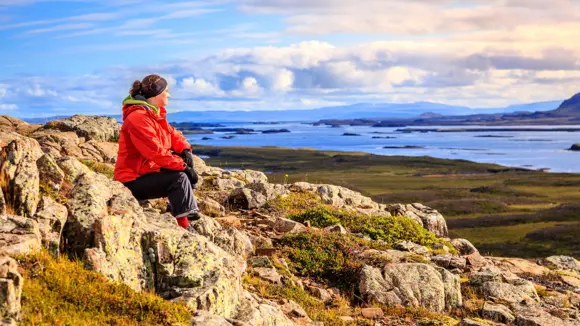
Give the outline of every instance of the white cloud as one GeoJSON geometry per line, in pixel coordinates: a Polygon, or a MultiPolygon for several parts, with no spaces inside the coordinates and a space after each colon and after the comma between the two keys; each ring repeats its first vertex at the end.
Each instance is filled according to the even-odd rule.
{"type": "Polygon", "coordinates": [[[27,90],[27,93],[32,96],[39,97],[47,96],[48,95],[53,96],[57,96],[57,92],[44,88],[37,83],[27,90]]]}
{"type": "Polygon", "coordinates": [[[181,83],[181,89],[189,95],[204,96],[223,96],[224,92],[218,87],[203,79],[199,78],[190,77],[188,78],[184,78],[181,83]]]}
{"type": "Polygon", "coordinates": [[[0,104],[0,110],[14,110],[18,109],[18,106],[15,104],[0,104]]]}

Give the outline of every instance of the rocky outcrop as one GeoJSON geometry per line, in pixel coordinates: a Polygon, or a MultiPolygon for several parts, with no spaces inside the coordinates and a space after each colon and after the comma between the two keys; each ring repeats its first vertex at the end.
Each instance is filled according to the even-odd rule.
{"type": "Polygon", "coordinates": [[[4,115],[0,115],[0,132],[15,132],[20,134],[24,136],[28,135],[35,130],[41,127],[41,125],[35,124],[29,124],[22,120],[12,117],[4,115]]]}
{"type": "Polygon", "coordinates": [[[241,288],[240,279],[245,265],[238,258],[227,253],[202,235],[193,234],[177,226],[173,218],[153,213],[145,214],[129,191],[121,184],[96,173],[89,172],[78,176],[68,202],[69,212],[68,220],[64,232],[64,237],[68,239],[69,250],[83,255],[87,267],[97,271],[114,280],[123,282],[136,290],[140,290],[156,288],[164,297],[176,301],[183,301],[192,309],[202,309],[217,314],[228,317],[234,314],[240,302],[241,288]]]}
{"type": "Polygon", "coordinates": [[[62,132],[75,132],[79,137],[83,137],[88,141],[92,140],[101,141],[116,141],[119,137],[120,125],[116,119],[104,116],[95,116],[75,115],[74,117],[51,121],[42,128],[47,129],[57,129],[62,132]]]}
{"type": "Polygon", "coordinates": [[[36,163],[38,159],[43,155],[37,142],[33,139],[25,137],[15,133],[0,133],[0,143],[7,144],[2,149],[0,156],[0,185],[3,195],[0,201],[2,214],[9,211],[15,214],[25,216],[33,216],[36,211],[39,198],[39,175],[36,163]]]}
{"type": "Polygon", "coordinates": [[[359,287],[361,293],[367,300],[389,305],[398,305],[421,307],[438,312],[457,307],[462,305],[462,299],[459,278],[444,269],[425,264],[415,263],[405,263],[401,264],[388,264],[382,270],[367,265],[362,269],[359,287]]]}
{"type": "Polygon", "coordinates": [[[471,275],[470,280],[471,285],[479,289],[484,296],[489,299],[497,299],[511,303],[518,303],[523,301],[534,302],[539,302],[539,298],[535,288],[530,281],[520,278],[516,275],[511,273],[501,272],[496,268],[486,268],[478,272],[471,275]]]}
{"type": "Polygon", "coordinates": [[[56,158],[63,156],[69,156],[84,160],[89,160],[106,163],[115,163],[117,157],[118,143],[94,140],[86,141],[84,137],[80,137],[74,132],[62,132],[52,129],[41,129],[34,132],[31,136],[37,140],[44,152],[51,155],[56,158]]]}

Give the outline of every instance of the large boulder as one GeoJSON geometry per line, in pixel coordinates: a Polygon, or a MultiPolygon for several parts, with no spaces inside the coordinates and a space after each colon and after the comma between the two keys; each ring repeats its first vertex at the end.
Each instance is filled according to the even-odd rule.
{"type": "Polygon", "coordinates": [[[18,271],[18,265],[15,260],[3,254],[0,258],[0,317],[5,324],[15,324],[15,321],[20,319],[21,311],[21,298],[23,283],[23,279],[18,271]]]}
{"type": "Polygon", "coordinates": [[[43,154],[38,143],[33,139],[22,136],[16,133],[0,133],[0,146],[2,146],[0,154],[0,186],[2,190],[1,207],[0,212],[6,213],[7,209],[12,210],[11,213],[24,216],[33,216],[36,211],[39,198],[39,174],[36,162],[43,154]]]}
{"type": "Polygon", "coordinates": [[[87,141],[91,140],[102,141],[114,141],[118,140],[121,125],[116,119],[104,116],[95,116],[75,115],[74,117],[51,121],[42,128],[47,129],[57,129],[64,132],[73,131],[80,137],[84,137],[87,141]]]}
{"type": "Polygon", "coordinates": [[[114,142],[110,142],[94,140],[85,141],[85,137],[79,137],[74,131],[62,132],[56,129],[41,129],[34,132],[31,136],[37,140],[44,152],[53,156],[53,157],[68,156],[83,160],[90,160],[105,163],[115,163],[117,156],[118,148],[118,144],[114,142]]]}
{"type": "Polygon", "coordinates": [[[446,222],[443,216],[436,210],[418,203],[414,203],[412,204],[398,204],[386,205],[385,210],[394,216],[406,216],[411,218],[428,230],[434,233],[439,237],[448,237],[448,230],[446,222]]]}
{"type": "Polygon", "coordinates": [[[247,170],[232,170],[234,171],[229,171],[225,172],[222,174],[223,176],[228,175],[232,176],[232,177],[240,179],[247,183],[262,183],[266,184],[268,183],[268,179],[266,175],[262,172],[261,171],[247,170]]]}
{"type": "Polygon", "coordinates": [[[61,157],[56,160],[58,165],[65,174],[65,180],[70,183],[72,183],[81,175],[92,172],[86,165],[82,163],[77,159],[73,157],[61,157]]]}
{"type": "Polygon", "coordinates": [[[423,307],[432,311],[439,312],[457,307],[462,305],[462,299],[459,278],[444,269],[421,263],[405,263],[401,264],[388,264],[382,270],[368,265],[363,267],[359,284],[360,292],[366,300],[389,305],[401,305],[419,307],[423,307]]]}
{"type": "Polygon", "coordinates": [[[253,326],[293,326],[297,325],[285,315],[280,308],[267,300],[261,298],[256,295],[245,292],[244,295],[243,300],[237,315],[236,320],[246,323],[253,326]]]}
{"type": "Polygon", "coordinates": [[[234,316],[240,303],[241,290],[241,274],[245,268],[243,260],[226,252],[204,236],[192,233],[178,226],[173,217],[142,210],[137,201],[123,185],[96,173],[88,172],[79,176],[76,180],[68,202],[69,213],[67,222],[63,235],[67,242],[69,250],[83,256],[86,266],[101,273],[111,279],[122,282],[136,290],[155,289],[166,299],[184,302],[191,310],[204,310],[226,317],[234,316]]]}
{"type": "Polygon", "coordinates": [[[533,283],[527,280],[523,279],[512,273],[508,272],[501,272],[498,268],[495,267],[491,268],[485,268],[476,273],[471,274],[470,279],[470,284],[480,291],[487,299],[499,300],[510,303],[518,303],[523,301],[534,302],[539,302],[539,297],[533,283]]]}

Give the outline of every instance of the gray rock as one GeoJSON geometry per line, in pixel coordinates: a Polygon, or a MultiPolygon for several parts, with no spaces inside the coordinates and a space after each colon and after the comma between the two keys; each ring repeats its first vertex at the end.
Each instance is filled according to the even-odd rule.
{"type": "Polygon", "coordinates": [[[569,256],[551,256],[546,258],[541,261],[542,264],[555,269],[562,270],[567,270],[575,272],[580,274],[580,262],[574,258],[569,256]]]}
{"type": "Polygon", "coordinates": [[[436,312],[441,312],[462,305],[460,286],[458,277],[441,268],[437,269],[430,265],[417,263],[407,263],[403,264],[390,264],[385,266],[382,272],[378,269],[367,265],[363,267],[359,284],[359,288],[362,295],[367,300],[389,305],[401,304],[407,306],[420,306],[436,312]]]}
{"type": "Polygon", "coordinates": [[[225,214],[225,209],[221,204],[214,200],[208,197],[204,198],[198,198],[198,206],[201,211],[205,214],[211,216],[224,216],[225,214]]]}
{"type": "Polygon", "coordinates": [[[461,255],[470,255],[475,253],[479,253],[478,251],[473,244],[469,241],[465,239],[459,239],[453,239],[451,242],[452,244],[459,253],[461,255]]]}
{"type": "Polygon", "coordinates": [[[340,224],[336,224],[336,225],[329,226],[323,229],[326,231],[329,232],[344,234],[348,233],[346,229],[341,225],[340,224]]]}
{"type": "Polygon", "coordinates": [[[516,313],[517,316],[513,325],[520,326],[578,326],[580,323],[576,320],[564,320],[560,318],[556,317],[545,311],[541,308],[537,306],[523,306],[519,305],[521,306],[517,306],[516,313]]]}
{"type": "Polygon", "coordinates": [[[20,255],[27,255],[39,251],[41,248],[41,236],[37,221],[23,217],[12,215],[0,215],[0,255],[7,255],[11,256],[20,255]]]}
{"type": "Polygon", "coordinates": [[[528,300],[532,300],[538,302],[539,298],[535,289],[532,283],[526,280],[521,280],[520,284],[514,284],[495,282],[487,282],[482,285],[483,294],[486,298],[493,299],[499,299],[511,303],[516,303],[528,300]]]}
{"type": "Polygon", "coordinates": [[[259,248],[273,248],[273,244],[271,239],[263,236],[250,234],[249,236],[254,248],[258,249],[259,248]]]}
{"type": "Polygon", "coordinates": [[[394,245],[394,248],[399,250],[411,252],[424,256],[429,255],[430,252],[428,248],[424,246],[419,245],[409,241],[403,241],[394,245]]]}
{"type": "Polygon", "coordinates": [[[27,217],[33,216],[36,211],[39,199],[39,174],[36,162],[43,154],[37,141],[12,132],[13,133],[0,133],[0,143],[2,150],[0,154],[0,173],[3,177],[2,191],[3,193],[0,211],[2,213],[9,213],[27,217]]]}
{"type": "Polygon", "coordinates": [[[277,218],[275,222],[273,224],[273,229],[276,231],[286,233],[296,233],[301,232],[306,230],[306,227],[302,224],[298,222],[289,219],[281,218],[277,218]]]}
{"type": "Polygon", "coordinates": [[[509,324],[513,322],[515,318],[511,312],[506,306],[499,304],[494,304],[486,302],[483,307],[481,311],[483,318],[502,323],[509,324]]]}
{"type": "Polygon", "coordinates": [[[217,190],[223,191],[227,191],[234,190],[238,188],[244,187],[246,183],[245,182],[235,178],[217,178],[213,180],[212,179],[212,183],[217,190]]]}
{"type": "Polygon", "coordinates": [[[307,289],[310,294],[324,302],[330,302],[332,299],[332,295],[326,290],[322,288],[313,286],[306,286],[307,289]]]}
{"type": "Polygon", "coordinates": [[[63,171],[65,174],[65,180],[73,184],[79,176],[83,174],[93,172],[89,168],[74,157],[61,157],[56,160],[58,165],[63,171]]]}
{"type": "Polygon", "coordinates": [[[80,137],[84,137],[87,141],[91,140],[102,141],[115,141],[119,138],[120,124],[116,119],[104,116],[95,116],[75,115],[74,117],[51,121],[42,128],[47,129],[57,129],[64,132],[71,131],[76,133],[80,137]]]}
{"type": "Polygon", "coordinates": [[[448,230],[446,222],[443,216],[436,210],[418,203],[414,203],[412,204],[396,204],[386,205],[385,209],[393,216],[406,216],[411,218],[428,230],[434,233],[439,237],[448,237],[448,230]]]}
{"type": "Polygon", "coordinates": [[[253,269],[254,274],[258,277],[264,280],[274,284],[282,285],[282,282],[281,277],[275,268],[269,267],[271,268],[269,268],[258,267],[253,269]]]}
{"type": "Polygon", "coordinates": [[[227,204],[234,208],[249,209],[259,208],[263,206],[267,203],[266,197],[260,193],[250,189],[244,188],[237,188],[232,191],[227,199],[227,204]]]}
{"type": "Polygon", "coordinates": [[[283,313],[279,307],[268,301],[260,298],[255,295],[245,292],[239,309],[236,318],[236,322],[242,322],[252,326],[294,326],[297,325],[283,313]]]}
{"type": "Polygon", "coordinates": [[[60,245],[60,239],[63,228],[67,220],[68,212],[65,206],[56,202],[55,200],[47,196],[43,196],[39,204],[37,212],[33,218],[38,224],[42,240],[42,244],[53,252],[58,252],[60,245]]]}
{"type": "Polygon", "coordinates": [[[280,196],[286,195],[290,192],[282,185],[276,184],[272,184],[260,182],[252,182],[254,183],[249,183],[244,187],[261,194],[265,197],[267,201],[272,200],[280,196]]]}
{"type": "Polygon", "coordinates": [[[502,282],[502,278],[500,273],[495,271],[489,270],[483,270],[476,273],[471,274],[470,279],[470,284],[474,286],[480,286],[488,282],[502,282]]]}
{"type": "Polygon", "coordinates": [[[236,170],[228,172],[230,175],[235,176],[242,179],[247,180],[247,183],[251,184],[252,183],[258,183],[269,184],[267,176],[263,172],[259,171],[251,170],[236,170]]]}
{"type": "Polygon", "coordinates": [[[59,190],[63,182],[65,175],[61,168],[57,164],[54,158],[50,155],[44,154],[41,158],[37,160],[36,164],[39,172],[40,183],[46,185],[50,189],[55,190],[59,190]]]}
{"type": "Polygon", "coordinates": [[[449,269],[464,269],[466,266],[466,259],[462,257],[457,257],[450,255],[441,255],[437,256],[431,257],[431,261],[444,268],[449,269]]]}

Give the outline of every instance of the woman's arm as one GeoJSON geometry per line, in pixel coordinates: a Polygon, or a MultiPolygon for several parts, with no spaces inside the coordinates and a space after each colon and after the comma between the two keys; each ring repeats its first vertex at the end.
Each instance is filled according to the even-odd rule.
{"type": "Polygon", "coordinates": [[[185,162],[179,157],[174,155],[168,150],[162,147],[154,126],[153,122],[148,119],[140,119],[131,122],[128,129],[129,136],[134,145],[141,154],[144,157],[148,160],[152,161],[163,168],[181,171],[186,167],[185,162]]]}

